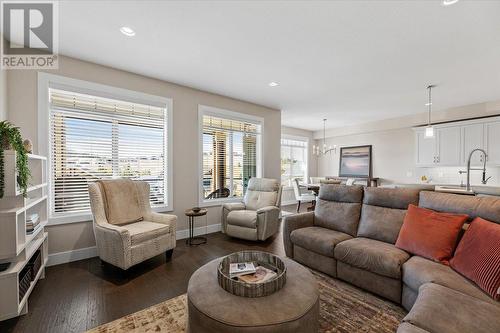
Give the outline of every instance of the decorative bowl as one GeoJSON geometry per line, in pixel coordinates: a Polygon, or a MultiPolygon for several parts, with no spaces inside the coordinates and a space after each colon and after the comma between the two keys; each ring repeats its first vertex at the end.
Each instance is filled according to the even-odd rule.
{"type": "Polygon", "coordinates": [[[221,287],[228,292],[238,296],[253,298],[267,296],[281,289],[286,284],[286,267],[284,262],[277,256],[270,253],[259,251],[239,251],[231,254],[223,258],[218,266],[218,282],[221,287]],[[249,283],[243,282],[235,278],[233,279],[230,278],[229,269],[231,263],[242,263],[245,262],[252,262],[256,265],[263,266],[276,272],[277,276],[263,283],[249,283]]]}
{"type": "Polygon", "coordinates": [[[192,211],[196,213],[200,212],[201,208],[199,207],[194,207],[193,206],[192,211]]]}

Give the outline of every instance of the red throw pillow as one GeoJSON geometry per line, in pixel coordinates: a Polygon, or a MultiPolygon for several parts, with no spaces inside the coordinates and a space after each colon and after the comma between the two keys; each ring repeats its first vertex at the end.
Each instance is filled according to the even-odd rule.
{"type": "Polygon", "coordinates": [[[410,204],[397,240],[395,246],[413,254],[447,264],[449,259],[452,257],[460,231],[468,217],[467,215],[436,212],[428,209],[418,207],[410,204]]]}
{"type": "Polygon", "coordinates": [[[454,256],[450,262],[451,267],[455,270],[476,283],[480,288],[490,295],[496,300],[500,300],[500,225],[488,221],[481,218],[476,218],[470,225],[459,244],[454,256]]]}

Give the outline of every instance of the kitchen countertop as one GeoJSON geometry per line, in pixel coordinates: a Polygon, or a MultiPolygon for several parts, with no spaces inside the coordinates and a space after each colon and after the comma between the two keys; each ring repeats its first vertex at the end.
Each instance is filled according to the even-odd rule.
{"type": "MultiPolygon", "coordinates": [[[[476,185],[471,185],[471,189],[479,196],[500,196],[500,186],[476,185]]],[[[412,183],[404,184],[401,183],[397,184],[390,184],[380,186],[382,187],[427,187],[431,188],[436,186],[457,187],[461,186],[458,184],[451,184],[429,183],[412,183]]]]}

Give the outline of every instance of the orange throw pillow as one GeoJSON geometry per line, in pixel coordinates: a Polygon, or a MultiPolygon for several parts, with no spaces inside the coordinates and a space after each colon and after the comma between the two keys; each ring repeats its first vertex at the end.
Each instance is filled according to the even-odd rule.
{"type": "Polygon", "coordinates": [[[435,211],[415,206],[410,204],[397,240],[395,246],[408,252],[417,255],[439,262],[446,264],[453,254],[459,234],[468,217],[467,215],[435,212],[435,211]]]}
{"type": "Polygon", "coordinates": [[[456,250],[455,255],[450,262],[450,266],[455,270],[469,279],[473,281],[483,290],[490,295],[496,300],[500,300],[500,225],[491,222],[477,217],[471,224],[465,233],[456,250]]]}

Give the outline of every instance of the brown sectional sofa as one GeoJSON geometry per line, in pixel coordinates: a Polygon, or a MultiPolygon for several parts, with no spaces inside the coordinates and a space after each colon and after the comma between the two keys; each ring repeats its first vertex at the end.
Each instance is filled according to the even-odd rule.
{"type": "Polygon", "coordinates": [[[365,188],[361,186],[325,185],[321,187],[315,211],[288,216],[284,220],[284,245],[287,256],[305,265],[340,279],[401,304],[409,312],[398,329],[398,333],[427,332],[439,333],[456,332],[500,332],[500,305],[470,281],[447,266],[418,256],[413,256],[395,246],[409,203],[437,211],[469,214],[470,218],[480,217],[500,224],[500,199],[485,197],[481,198],[440,193],[408,188],[365,188]]]}

